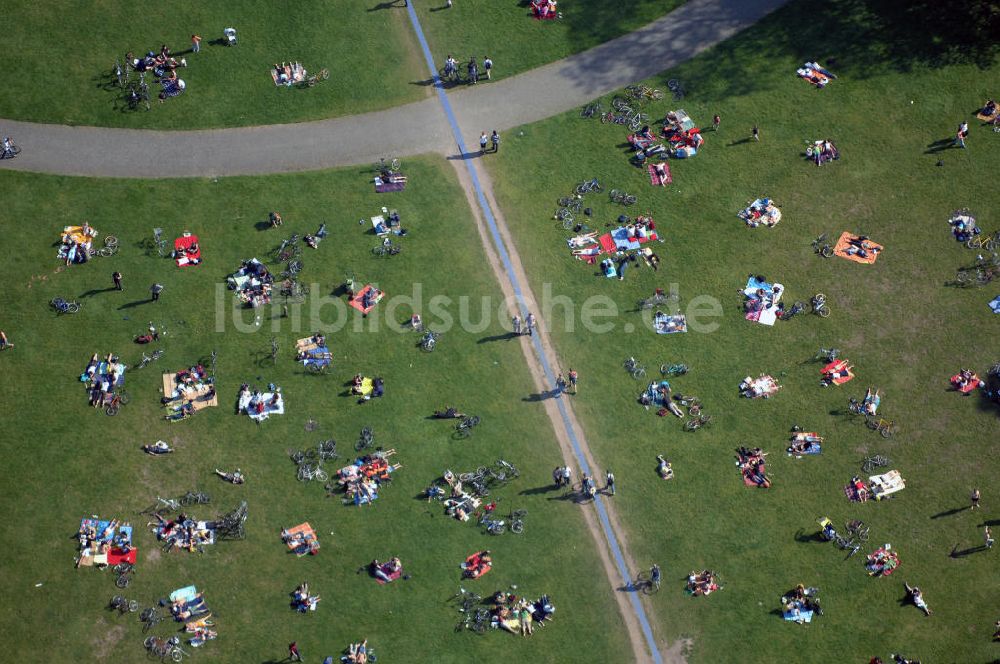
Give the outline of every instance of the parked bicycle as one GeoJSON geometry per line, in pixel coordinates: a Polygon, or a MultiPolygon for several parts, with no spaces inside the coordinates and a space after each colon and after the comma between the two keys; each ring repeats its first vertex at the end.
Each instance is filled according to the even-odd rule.
{"type": "Polygon", "coordinates": [[[509,528],[512,534],[522,534],[524,530],[524,519],[527,514],[527,509],[520,509],[514,510],[512,509],[508,516],[509,520],[509,528]]]}
{"type": "Polygon", "coordinates": [[[110,399],[106,404],[105,411],[108,416],[113,416],[117,415],[121,407],[129,403],[129,395],[123,390],[116,390],[111,394],[110,399]]]}
{"type": "Polygon", "coordinates": [[[490,614],[488,610],[482,607],[476,607],[464,612],[463,617],[456,626],[455,631],[459,632],[467,629],[481,635],[485,633],[491,622],[490,614]]]}
{"type": "Polygon", "coordinates": [[[712,419],[711,415],[705,414],[701,414],[689,420],[685,425],[685,429],[689,431],[693,431],[708,425],[712,419]]]}
{"type": "Polygon", "coordinates": [[[835,361],[839,356],[841,351],[837,348],[830,348],[820,347],[815,356],[814,357],[815,360],[821,360],[829,363],[835,361]]]}
{"type": "Polygon", "coordinates": [[[612,189],[609,193],[609,197],[611,202],[620,204],[626,206],[631,206],[637,202],[637,197],[622,190],[612,189]]]}
{"type": "Polygon", "coordinates": [[[481,420],[479,416],[470,416],[464,418],[457,423],[455,429],[455,436],[462,439],[470,437],[474,428],[479,424],[481,420]]]}
{"type": "Polygon", "coordinates": [[[324,482],[328,480],[329,476],[321,467],[322,461],[318,461],[315,465],[310,463],[304,463],[299,466],[297,472],[297,479],[304,482],[309,481],[319,481],[324,482]]]}
{"type": "Polygon", "coordinates": [[[696,396],[678,393],[672,397],[679,405],[689,409],[689,414],[694,417],[700,413],[702,404],[701,400],[696,396]]]}
{"type": "Polygon", "coordinates": [[[824,233],[812,241],[812,247],[815,253],[825,258],[833,257],[834,253],[834,248],[827,240],[827,234],[824,233]]]}
{"type": "Polygon", "coordinates": [[[638,361],[633,357],[628,357],[623,363],[623,367],[634,379],[638,380],[642,378],[646,375],[646,369],[644,365],[640,365],[638,361]]]}
{"type": "Polygon", "coordinates": [[[812,312],[822,318],[830,317],[831,311],[827,303],[825,295],[822,293],[818,293],[811,298],[812,312]]]}
{"type": "Polygon", "coordinates": [[[642,310],[652,309],[663,306],[669,302],[675,302],[679,300],[679,296],[674,293],[666,294],[663,289],[657,288],[652,297],[637,301],[637,307],[642,310]]]}
{"type": "Polygon", "coordinates": [[[138,612],[139,602],[136,600],[129,600],[120,595],[114,595],[110,601],[108,609],[113,611],[116,610],[121,614],[138,612]]]}
{"type": "Polygon", "coordinates": [[[136,370],[141,369],[156,361],[162,357],[164,353],[163,349],[154,350],[151,355],[147,355],[143,351],[141,360],[136,364],[135,368],[136,370]]]}
{"type": "Polygon", "coordinates": [[[401,252],[401,246],[393,243],[388,237],[383,242],[383,243],[375,247],[373,247],[372,252],[376,257],[389,257],[397,255],[401,252]]]}
{"type": "Polygon", "coordinates": [[[468,591],[460,586],[459,591],[449,600],[459,605],[458,610],[463,613],[467,613],[471,611],[481,604],[483,599],[481,595],[468,591]]]}
{"type": "Polygon", "coordinates": [[[589,180],[586,180],[577,185],[575,189],[576,194],[580,195],[584,195],[591,192],[599,192],[603,190],[597,178],[596,177],[589,180]]]}
{"type": "Polygon", "coordinates": [[[966,241],[967,248],[991,252],[1000,249],[1000,230],[993,232],[995,233],[975,235],[966,241]]]}
{"type": "Polygon", "coordinates": [[[121,562],[114,566],[113,570],[116,576],[116,586],[122,589],[127,588],[131,581],[131,576],[134,572],[134,565],[127,562],[121,562]]]}
{"type": "Polygon", "coordinates": [[[634,99],[639,100],[643,100],[647,99],[654,100],[663,100],[664,94],[661,90],[648,87],[644,85],[630,85],[625,88],[625,92],[634,99]]]}
{"type": "Polygon", "coordinates": [[[144,623],[143,628],[144,633],[161,622],[162,621],[162,617],[159,612],[155,607],[150,607],[145,609],[140,613],[139,620],[144,623]]]}
{"type": "Polygon", "coordinates": [[[187,506],[197,504],[207,504],[211,502],[211,499],[210,495],[202,492],[196,492],[188,491],[177,500],[183,506],[187,506]]]}
{"type": "Polygon", "coordinates": [[[378,162],[375,163],[374,168],[375,172],[382,174],[383,173],[398,173],[401,167],[401,163],[399,159],[395,158],[380,158],[378,162]]]}
{"type": "Polygon", "coordinates": [[[479,516],[478,522],[480,526],[482,526],[488,534],[495,535],[502,535],[505,531],[506,533],[507,525],[505,521],[494,517],[490,511],[483,510],[479,516]]]}
{"type": "Polygon", "coordinates": [[[868,428],[879,433],[882,437],[887,439],[892,437],[895,433],[897,428],[896,423],[892,420],[887,420],[883,418],[879,418],[872,416],[866,416],[866,424],[868,428]]]}
{"type": "Polygon", "coordinates": [[[354,446],[356,451],[361,451],[374,446],[374,436],[372,428],[366,426],[361,429],[359,437],[354,446]]]}
{"type": "Polygon", "coordinates": [[[602,109],[600,101],[596,101],[585,106],[581,113],[581,117],[587,119],[591,119],[595,117],[599,117],[602,109]]]}
{"type": "Polygon", "coordinates": [[[676,79],[671,79],[667,81],[667,88],[672,93],[674,101],[682,101],[685,95],[685,91],[680,81],[676,79]]]}
{"type": "Polygon", "coordinates": [[[441,338],[441,333],[436,333],[432,331],[428,330],[423,336],[419,342],[420,348],[426,352],[433,352],[439,339],[441,338]]]}
{"type": "Polygon", "coordinates": [[[300,238],[296,232],[281,242],[279,246],[272,251],[272,257],[279,262],[288,262],[301,256],[302,248],[299,242],[300,238]]]}
{"type": "Polygon", "coordinates": [[[315,74],[309,76],[305,79],[304,84],[307,87],[314,87],[318,83],[329,79],[330,73],[327,68],[323,68],[315,74]]]}
{"type": "Polygon", "coordinates": [[[80,309],[80,305],[78,302],[65,300],[57,297],[51,300],[50,305],[59,314],[70,314],[77,313],[80,309]]]}
{"type": "Polygon", "coordinates": [[[690,368],[685,364],[671,364],[665,363],[660,366],[661,375],[666,376],[675,376],[687,374],[690,368]]]}
{"type": "Polygon", "coordinates": [[[167,241],[163,236],[163,228],[153,228],[153,236],[147,240],[147,253],[151,253],[154,249],[160,257],[164,257],[168,255],[167,241]]]}

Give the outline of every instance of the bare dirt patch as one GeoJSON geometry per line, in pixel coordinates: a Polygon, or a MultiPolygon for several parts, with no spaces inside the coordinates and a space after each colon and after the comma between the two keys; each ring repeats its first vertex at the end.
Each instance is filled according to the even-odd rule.
{"type": "Polygon", "coordinates": [[[95,659],[99,661],[107,659],[116,646],[125,636],[127,630],[124,625],[118,625],[108,626],[106,622],[102,619],[101,623],[95,631],[96,635],[91,642],[95,659]]]}

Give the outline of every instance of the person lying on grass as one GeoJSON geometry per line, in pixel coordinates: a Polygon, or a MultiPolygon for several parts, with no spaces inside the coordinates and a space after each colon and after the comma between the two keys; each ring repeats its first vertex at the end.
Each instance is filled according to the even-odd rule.
{"type": "Polygon", "coordinates": [[[152,455],[161,455],[174,452],[174,449],[169,446],[165,441],[160,440],[151,445],[144,445],[142,448],[145,453],[152,455]]]}
{"type": "Polygon", "coordinates": [[[368,655],[367,638],[361,642],[350,644],[346,654],[340,659],[349,664],[366,664],[369,662],[368,655]]]}
{"type": "Polygon", "coordinates": [[[665,480],[673,479],[674,474],[671,463],[665,459],[663,455],[657,455],[658,464],[657,471],[661,478],[665,480]]]}
{"type": "Polygon", "coordinates": [[[915,606],[923,611],[927,617],[931,615],[931,611],[923,597],[922,590],[918,587],[911,587],[905,582],[903,583],[907,593],[907,597],[915,606]]]}
{"type": "Polygon", "coordinates": [[[302,582],[292,594],[292,608],[300,612],[315,611],[318,603],[321,598],[317,595],[310,595],[308,583],[302,582]]]}
{"type": "Polygon", "coordinates": [[[687,582],[687,587],[693,596],[707,595],[719,588],[714,572],[707,570],[700,572],[694,571],[689,574],[687,582]]]}
{"type": "Polygon", "coordinates": [[[369,572],[376,578],[381,580],[385,583],[390,583],[402,573],[402,563],[398,557],[394,557],[385,563],[381,563],[376,559],[369,563],[369,572]]]}
{"type": "Polygon", "coordinates": [[[227,482],[237,485],[245,483],[245,477],[238,467],[234,472],[231,473],[223,471],[219,469],[215,469],[215,473],[227,482]]]}
{"type": "Polygon", "coordinates": [[[877,388],[869,387],[866,392],[863,402],[863,408],[866,415],[875,416],[879,407],[882,395],[881,391],[877,388]]]}
{"type": "Polygon", "coordinates": [[[490,550],[484,550],[473,554],[466,559],[460,566],[463,571],[462,576],[466,578],[476,579],[489,571],[492,567],[492,559],[490,550]]]}
{"type": "Polygon", "coordinates": [[[441,410],[435,410],[433,417],[437,419],[461,419],[467,416],[463,413],[459,412],[456,408],[449,406],[441,410]]]}

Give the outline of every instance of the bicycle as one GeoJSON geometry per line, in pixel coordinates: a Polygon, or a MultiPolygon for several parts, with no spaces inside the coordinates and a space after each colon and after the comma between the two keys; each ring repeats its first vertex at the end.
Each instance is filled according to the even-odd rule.
{"type": "Polygon", "coordinates": [[[822,318],[826,318],[831,315],[831,311],[826,302],[826,296],[822,293],[818,293],[811,298],[812,312],[822,318]]]}
{"type": "Polygon", "coordinates": [[[675,376],[687,374],[690,368],[685,364],[671,364],[663,363],[660,368],[661,375],[666,376],[675,376]]]}
{"type": "Polygon", "coordinates": [[[638,380],[642,378],[646,375],[646,369],[644,365],[640,365],[638,361],[633,357],[628,357],[623,363],[623,367],[634,379],[638,380]]]}
{"type": "Polygon", "coordinates": [[[378,173],[395,173],[399,171],[401,167],[401,163],[399,159],[395,158],[385,159],[387,158],[380,158],[379,161],[374,164],[374,170],[378,173]]]}
{"type": "Polygon", "coordinates": [[[476,593],[470,592],[461,587],[458,592],[449,600],[460,604],[459,612],[468,613],[477,607],[482,601],[482,596],[476,593]]]}
{"type": "MultiPolygon", "coordinates": [[[[310,292],[308,285],[303,284],[294,278],[290,278],[283,281],[279,289],[279,293],[284,297],[286,302],[298,303],[303,302],[310,292]]],[[[276,364],[276,357],[274,361],[276,364]]]]}
{"type": "Polygon", "coordinates": [[[637,197],[626,192],[615,189],[612,189],[609,193],[609,197],[611,202],[620,204],[624,206],[631,206],[637,202],[637,197]]]}
{"type": "Polygon", "coordinates": [[[134,573],[134,565],[127,562],[122,562],[114,566],[113,570],[116,575],[116,586],[122,589],[127,588],[131,581],[131,574],[134,573]]]}
{"type": "Polygon", "coordinates": [[[111,75],[115,80],[115,84],[120,88],[124,89],[129,84],[130,70],[130,66],[128,60],[123,65],[117,58],[112,66],[111,75]]]}
{"type": "Polygon", "coordinates": [[[702,405],[701,401],[698,397],[691,395],[685,395],[679,393],[673,396],[674,400],[679,404],[689,409],[689,414],[695,416],[699,414],[702,405]]]}
{"type": "Polygon", "coordinates": [[[272,251],[272,255],[275,260],[279,262],[288,262],[301,256],[302,249],[299,243],[299,236],[296,232],[288,238],[282,241],[276,249],[272,251]]]}
{"type": "Polygon", "coordinates": [[[271,337],[270,342],[271,348],[270,353],[270,357],[272,365],[276,365],[279,349],[279,345],[277,341],[276,337],[271,337]]]}
{"type": "Polygon", "coordinates": [[[164,257],[168,255],[167,242],[163,237],[163,228],[154,228],[152,238],[147,241],[147,253],[151,253],[155,249],[160,257],[164,257]]]}
{"type": "Polygon", "coordinates": [[[644,85],[630,85],[625,88],[625,91],[634,99],[641,100],[648,99],[656,101],[663,99],[664,94],[661,90],[648,87],[644,85]]]}
{"type": "Polygon", "coordinates": [[[974,236],[966,241],[967,248],[981,250],[989,252],[993,252],[1000,247],[1000,229],[991,234],[983,234],[974,236]]]}
{"type": "Polygon", "coordinates": [[[667,88],[672,93],[674,101],[682,101],[685,95],[685,91],[680,81],[676,79],[671,79],[667,81],[667,88]]]}
{"type": "Polygon", "coordinates": [[[501,458],[497,460],[495,465],[499,467],[502,472],[502,476],[498,476],[495,472],[493,476],[501,481],[505,481],[508,479],[518,478],[520,473],[518,469],[512,464],[501,458]]]}
{"type": "Polygon", "coordinates": [[[297,474],[297,479],[300,481],[319,481],[324,482],[329,479],[328,474],[320,467],[322,462],[319,462],[315,465],[304,463],[298,467],[297,474]]]}
{"type": "Polygon", "coordinates": [[[139,604],[138,600],[129,600],[120,595],[114,595],[110,601],[108,609],[113,611],[116,610],[121,614],[138,612],[139,604]]]}
{"type": "Polygon", "coordinates": [[[146,355],[143,351],[141,360],[135,367],[136,370],[141,369],[156,361],[162,357],[165,351],[161,349],[157,349],[150,355],[146,355]]]}
{"type": "Polygon", "coordinates": [[[668,294],[664,293],[662,289],[657,289],[652,297],[637,301],[637,307],[641,310],[653,309],[672,301],[679,301],[679,296],[674,293],[668,294]]]}
{"type": "Polygon", "coordinates": [[[870,527],[864,524],[864,522],[859,520],[853,520],[845,524],[845,530],[851,538],[861,543],[867,542],[869,540],[870,532],[870,527]]]}
{"type": "Polygon", "coordinates": [[[441,333],[436,333],[432,331],[428,330],[421,339],[419,343],[421,349],[426,352],[433,352],[436,346],[437,342],[441,337],[441,333]]]}
{"type": "Polygon", "coordinates": [[[959,285],[966,286],[975,285],[981,287],[988,284],[1000,275],[1000,267],[985,265],[972,268],[965,268],[959,269],[956,275],[956,281],[959,285]]]}
{"type": "Polygon", "coordinates": [[[578,195],[584,195],[591,192],[599,192],[603,190],[597,178],[596,177],[589,180],[584,181],[576,186],[575,190],[578,195]]]}
{"type": "Polygon", "coordinates": [[[173,499],[167,499],[157,496],[156,502],[151,506],[139,512],[139,514],[162,515],[179,510],[180,506],[179,502],[173,499]]]}
{"type": "Polygon", "coordinates": [[[211,498],[210,495],[202,492],[196,492],[188,491],[177,500],[183,506],[187,506],[195,504],[207,504],[211,502],[211,498]]]}
{"type": "Polygon", "coordinates": [[[815,253],[824,258],[831,258],[834,254],[834,248],[827,241],[827,234],[823,233],[812,241],[812,247],[815,253]]]}
{"type": "Polygon", "coordinates": [[[394,244],[390,239],[386,238],[381,245],[372,248],[372,253],[377,257],[388,257],[396,255],[401,252],[401,246],[394,244]]]}
{"type": "Polygon", "coordinates": [[[892,420],[887,420],[883,418],[877,418],[873,416],[866,416],[866,424],[868,428],[881,434],[883,438],[887,439],[892,437],[896,431],[896,423],[892,420]]]}
{"type": "Polygon", "coordinates": [[[614,113],[613,111],[608,111],[601,116],[601,120],[602,124],[606,124],[610,123],[614,124],[623,125],[628,124],[628,120],[626,116],[625,112],[614,113]]]}
{"type": "Polygon", "coordinates": [[[456,626],[455,631],[460,632],[468,629],[477,634],[481,635],[485,633],[491,622],[489,611],[485,608],[479,607],[464,612],[463,618],[456,626]]]}
{"type": "Polygon", "coordinates": [[[319,82],[329,79],[330,73],[327,68],[323,68],[316,74],[310,76],[304,81],[305,87],[314,87],[319,82]]]}
{"type": "Polygon", "coordinates": [[[599,116],[601,111],[601,103],[599,101],[591,103],[585,106],[581,113],[581,117],[586,119],[590,119],[596,116],[599,116]]]}
{"type": "Polygon", "coordinates": [[[496,519],[491,516],[490,512],[483,511],[480,516],[478,521],[479,525],[483,527],[488,534],[496,536],[502,535],[507,530],[507,525],[505,521],[500,519],[496,519]]]}
{"type": "Polygon", "coordinates": [[[137,110],[141,105],[147,111],[151,110],[151,98],[148,85],[144,79],[144,75],[141,74],[139,84],[131,84],[126,95],[126,101],[127,105],[130,110],[137,110]]]}
{"type": "Polygon", "coordinates": [[[509,527],[512,534],[522,534],[524,530],[524,518],[527,514],[527,509],[519,509],[517,510],[512,510],[509,514],[509,527]]]}
{"type": "Polygon", "coordinates": [[[471,436],[473,428],[479,424],[481,420],[479,416],[469,416],[458,422],[455,427],[455,437],[462,439],[468,438],[471,436]]]}
{"type": "Polygon", "coordinates": [[[361,429],[358,440],[354,446],[355,450],[360,452],[365,449],[372,447],[374,444],[374,437],[373,430],[369,427],[366,426],[361,429]]]}
{"type": "Polygon", "coordinates": [[[58,314],[73,314],[79,312],[80,308],[80,303],[73,301],[69,301],[56,297],[51,300],[50,306],[55,309],[58,314]]]}
{"type": "Polygon", "coordinates": [[[162,618],[158,610],[154,607],[150,607],[145,609],[140,613],[139,620],[144,623],[143,628],[144,633],[162,621],[162,618]]]}
{"type": "Polygon", "coordinates": [[[634,590],[649,595],[655,594],[660,589],[661,577],[659,566],[654,564],[648,571],[642,571],[637,574],[634,580],[630,581],[630,587],[634,590]]]}
{"type": "Polygon", "coordinates": [[[709,424],[712,418],[711,415],[705,414],[701,414],[686,422],[685,429],[689,431],[694,431],[709,424]]]}
{"type": "Polygon", "coordinates": [[[118,414],[121,406],[129,404],[129,395],[123,390],[117,390],[112,393],[110,400],[106,406],[105,411],[108,416],[114,416],[118,414]]]}
{"type": "Polygon", "coordinates": [[[8,137],[3,146],[2,151],[0,151],[0,159],[11,159],[16,157],[21,152],[21,148],[15,144],[8,137]]]}
{"type": "Polygon", "coordinates": [[[829,363],[834,361],[840,356],[840,349],[834,348],[829,348],[820,347],[815,356],[814,355],[814,360],[822,360],[829,363]]]}

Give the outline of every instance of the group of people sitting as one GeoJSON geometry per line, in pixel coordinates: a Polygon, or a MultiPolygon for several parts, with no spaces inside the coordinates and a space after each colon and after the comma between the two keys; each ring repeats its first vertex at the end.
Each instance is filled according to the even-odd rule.
{"type": "Polygon", "coordinates": [[[812,614],[822,615],[823,611],[816,594],[817,588],[807,588],[802,584],[798,584],[794,589],[784,594],[781,599],[783,617],[787,620],[802,624],[811,620],[812,614]]]}
{"type": "Polygon", "coordinates": [[[115,387],[119,385],[127,368],[114,353],[109,353],[103,361],[95,352],[90,359],[84,372],[81,376],[81,381],[86,383],[89,396],[89,404],[96,409],[104,406],[113,395],[115,387]]]}
{"type": "Polygon", "coordinates": [[[99,233],[84,220],[82,226],[71,226],[65,227],[60,237],[60,246],[57,257],[64,260],[64,264],[68,266],[72,263],[84,263],[89,260],[93,247],[93,242],[99,233]]]}
{"type": "Polygon", "coordinates": [[[255,388],[251,389],[248,383],[243,383],[240,388],[238,399],[238,410],[245,412],[253,419],[262,419],[271,411],[283,411],[283,405],[281,389],[272,383],[268,385],[268,392],[264,393],[255,388]]]}
{"type": "Polygon", "coordinates": [[[861,403],[861,410],[863,414],[870,416],[875,416],[880,405],[882,393],[879,389],[870,386],[866,391],[866,393],[861,403]]]}
{"type": "Polygon", "coordinates": [[[380,377],[369,378],[365,377],[361,374],[355,374],[351,383],[351,394],[360,396],[359,404],[374,398],[379,398],[384,396],[384,380],[380,377]]]}
{"type": "Polygon", "coordinates": [[[745,377],[741,382],[739,386],[740,396],[753,399],[758,398],[768,398],[782,388],[773,377],[767,374],[760,374],[756,379],[749,376],[745,377]]]}
{"type": "MultiPolygon", "coordinates": [[[[100,568],[108,567],[109,563],[108,556],[114,552],[119,558],[126,559],[133,550],[130,524],[114,519],[103,523],[94,518],[82,520],[77,536],[79,552],[75,565],[78,569],[83,563],[92,564],[100,568]]],[[[130,561],[134,562],[134,554],[130,561]]]]}
{"type": "Polygon", "coordinates": [[[302,582],[291,594],[291,607],[295,610],[299,612],[315,611],[321,598],[317,595],[310,595],[309,586],[307,582],[302,582]]]}
{"type": "Polygon", "coordinates": [[[170,421],[178,421],[194,415],[196,410],[194,402],[198,401],[202,403],[212,401],[216,396],[214,379],[207,376],[207,371],[203,365],[199,364],[175,373],[173,391],[161,397],[161,403],[167,407],[168,411],[164,418],[170,421]]]}
{"type": "Polygon", "coordinates": [[[147,524],[152,530],[158,540],[171,543],[178,548],[184,548],[192,552],[207,544],[213,544],[215,540],[213,523],[195,520],[182,512],[172,519],[167,519],[157,513],[153,515],[156,520],[147,524]]]}
{"type": "Polygon", "coordinates": [[[975,217],[969,214],[967,210],[961,210],[954,213],[948,222],[952,229],[953,234],[956,240],[960,242],[966,242],[975,236],[981,234],[981,229],[977,226],[975,217]]]}
{"type": "Polygon", "coordinates": [[[126,55],[126,61],[137,73],[150,72],[163,87],[159,95],[160,102],[169,97],[177,96],[183,92],[186,86],[185,82],[178,78],[176,69],[187,66],[187,61],[183,57],[179,60],[171,56],[170,50],[164,43],[158,55],[152,51],[147,52],[145,56],[136,59],[131,52],[126,55]]]}
{"type": "Polygon", "coordinates": [[[830,139],[814,141],[811,146],[807,147],[806,156],[816,162],[817,167],[827,161],[839,159],[839,151],[830,139]]]}
{"type": "Polygon", "coordinates": [[[282,62],[280,65],[275,63],[272,68],[272,77],[276,85],[284,85],[289,88],[294,84],[305,80],[307,73],[303,65],[298,62],[282,62]]]}
{"type": "Polygon", "coordinates": [[[651,406],[658,406],[663,409],[679,418],[685,416],[679,407],[672,399],[672,390],[667,380],[661,380],[658,382],[653,380],[640,395],[637,401],[647,409],[651,406]]]}
{"type": "Polygon", "coordinates": [[[462,570],[462,577],[467,578],[476,579],[489,572],[492,568],[492,558],[490,550],[483,550],[470,555],[460,566],[462,570]]]}
{"type": "Polygon", "coordinates": [[[553,19],[561,16],[557,8],[557,0],[531,0],[531,5],[532,13],[536,18],[543,19],[553,19]]]}
{"type": "Polygon", "coordinates": [[[766,474],[765,465],[765,457],[768,455],[758,447],[752,449],[742,446],[737,449],[736,460],[736,464],[744,478],[749,482],[761,488],[768,488],[772,485],[766,474]]]}
{"type": "Polygon", "coordinates": [[[345,491],[344,503],[358,505],[371,504],[378,496],[379,489],[383,484],[391,481],[391,473],[401,468],[401,464],[390,464],[387,459],[395,454],[396,449],[381,450],[359,457],[352,463],[340,469],[337,473],[337,485],[345,491]]]}
{"type": "Polygon", "coordinates": [[[403,572],[403,567],[401,561],[398,557],[392,557],[389,561],[381,562],[376,559],[372,560],[368,566],[369,573],[375,578],[383,583],[389,583],[401,577],[403,572]]]}
{"type": "Polygon", "coordinates": [[[816,432],[806,432],[799,430],[795,430],[790,437],[790,444],[787,449],[788,455],[799,456],[817,453],[824,439],[816,432]]]}
{"type": "Polygon", "coordinates": [[[763,197],[755,200],[749,204],[740,212],[738,216],[743,219],[749,227],[755,228],[761,225],[772,227],[776,225],[781,219],[781,213],[780,209],[771,198],[763,197]]]}
{"type": "Polygon", "coordinates": [[[696,126],[686,114],[676,111],[666,113],[662,133],[669,145],[667,153],[672,158],[685,158],[695,156],[704,143],[700,128],[696,126]]]}
{"type": "Polygon", "coordinates": [[[977,387],[983,383],[976,373],[968,369],[962,368],[959,373],[951,377],[950,382],[956,390],[968,396],[977,387]]]}
{"type": "Polygon", "coordinates": [[[340,660],[346,664],[368,664],[369,661],[374,661],[374,659],[369,660],[369,650],[366,638],[361,642],[355,642],[350,644],[340,660]]]}
{"type": "Polygon", "coordinates": [[[887,545],[878,549],[868,556],[866,566],[869,576],[889,576],[900,564],[898,555],[887,545]]]}
{"type": "Polygon", "coordinates": [[[687,578],[687,590],[694,596],[698,596],[707,595],[720,588],[717,576],[713,571],[707,569],[702,571],[692,571],[687,578]]]}
{"type": "Polygon", "coordinates": [[[273,276],[265,265],[257,259],[253,258],[242,262],[240,268],[228,278],[227,283],[230,289],[234,290],[240,301],[254,308],[259,307],[270,302],[273,280],[273,276]]]}
{"type": "Polygon", "coordinates": [[[841,384],[853,378],[853,366],[848,360],[842,359],[838,359],[826,365],[821,371],[821,375],[820,386],[825,387],[836,384],[841,384]]]}
{"type": "Polygon", "coordinates": [[[198,592],[191,597],[184,596],[173,600],[170,605],[170,610],[171,614],[177,622],[186,622],[198,616],[210,613],[204,598],[203,593],[198,592]]]}
{"type": "Polygon", "coordinates": [[[543,627],[545,622],[552,620],[555,609],[547,595],[542,595],[538,600],[532,601],[501,590],[497,592],[489,598],[488,603],[492,626],[504,629],[512,633],[527,636],[533,634],[533,627],[535,623],[543,627]]]}
{"type": "Polygon", "coordinates": [[[466,491],[460,479],[451,470],[446,470],[443,475],[443,479],[449,487],[449,496],[444,501],[445,514],[453,517],[460,521],[467,521],[472,513],[480,506],[481,500],[475,494],[466,491]]]}

